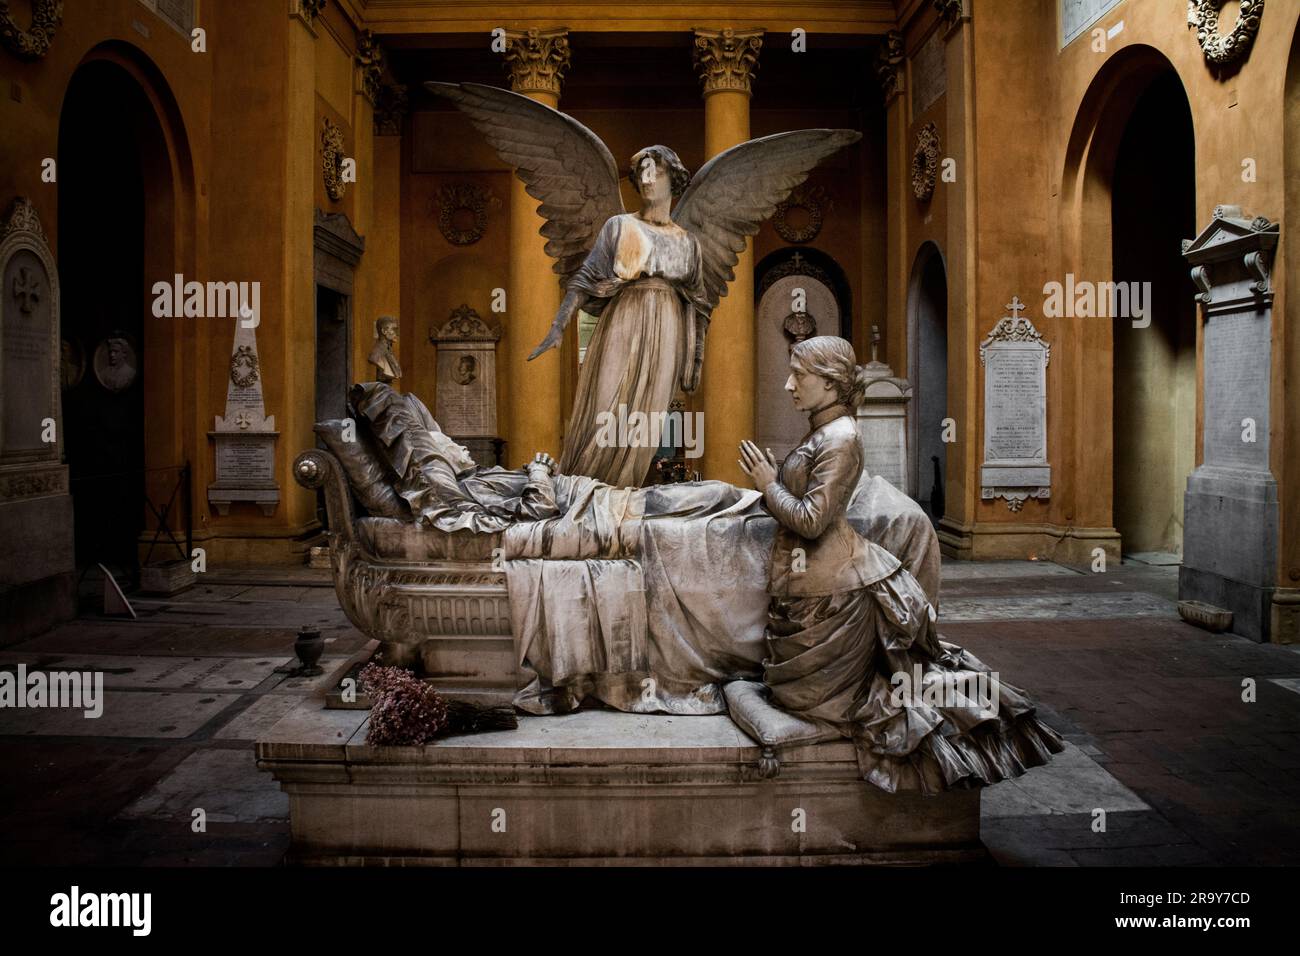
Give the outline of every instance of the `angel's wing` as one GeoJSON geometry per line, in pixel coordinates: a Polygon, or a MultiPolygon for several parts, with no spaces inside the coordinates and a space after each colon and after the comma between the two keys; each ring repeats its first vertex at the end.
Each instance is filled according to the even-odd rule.
{"type": "Polygon", "coordinates": [[[671,214],[675,222],[698,236],[701,246],[703,280],[710,309],[716,305],[734,276],[734,268],[746,242],[819,162],[843,147],[861,139],[861,133],[845,129],[813,129],[788,132],[750,140],[722,152],[701,167],[671,214]]]}
{"type": "Polygon", "coordinates": [[[426,89],[453,102],[485,137],[504,162],[515,168],[529,195],[541,201],[537,211],[546,221],[539,231],[547,240],[545,251],[557,260],[553,270],[566,279],[582,264],[602,226],[610,217],[624,213],[619,187],[619,173],[611,153],[599,137],[572,117],[514,92],[481,84],[426,82],[426,89]]]}

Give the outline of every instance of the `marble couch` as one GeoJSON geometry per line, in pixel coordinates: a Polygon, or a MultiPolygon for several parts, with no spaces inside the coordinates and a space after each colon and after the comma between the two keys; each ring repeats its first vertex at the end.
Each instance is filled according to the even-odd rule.
{"type": "Polygon", "coordinates": [[[367,515],[356,503],[341,461],[327,449],[312,449],[300,453],[294,464],[294,478],[306,488],[323,490],[328,522],[327,536],[336,592],[341,606],[350,621],[366,635],[381,642],[383,662],[411,668],[443,685],[514,690],[515,672],[506,578],[499,561],[500,534],[448,533],[421,528],[411,519],[367,515]]]}

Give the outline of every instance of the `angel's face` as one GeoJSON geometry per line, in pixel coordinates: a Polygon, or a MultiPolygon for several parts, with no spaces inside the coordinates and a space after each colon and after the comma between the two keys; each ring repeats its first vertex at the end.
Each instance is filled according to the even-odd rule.
{"type": "Polygon", "coordinates": [[[669,169],[662,159],[650,153],[638,154],[634,161],[636,167],[638,190],[644,202],[648,203],[671,199],[671,177],[669,169]]]}

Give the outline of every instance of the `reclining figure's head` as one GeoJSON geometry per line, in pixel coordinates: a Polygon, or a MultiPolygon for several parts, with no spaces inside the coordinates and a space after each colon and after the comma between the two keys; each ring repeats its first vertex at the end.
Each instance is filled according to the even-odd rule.
{"type": "Polygon", "coordinates": [[[449,436],[440,430],[431,430],[430,434],[434,445],[435,455],[449,465],[459,478],[477,469],[477,464],[465,447],[458,444],[449,436]]]}

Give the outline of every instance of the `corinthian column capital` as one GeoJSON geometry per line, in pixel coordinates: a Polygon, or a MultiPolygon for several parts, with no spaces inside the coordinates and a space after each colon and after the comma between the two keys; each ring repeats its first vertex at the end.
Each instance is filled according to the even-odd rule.
{"type": "Polygon", "coordinates": [[[506,31],[505,61],[509,74],[512,91],[526,95],[540,93],[550,94],[559,99],[563,77],[570,64],[570,52],[567,28],[535,29],[523,31],[506,31]]]}
{"type": "Polygon", "coordinates": [[[764,31],[760,29],[737,30],[730,28],[714,30],[696,28],[694,32],[695,38],[693,53],[694,63],[703,84],[703,95],[724,91],[751,93],[751,80],[757,69],[764,31]]]}

